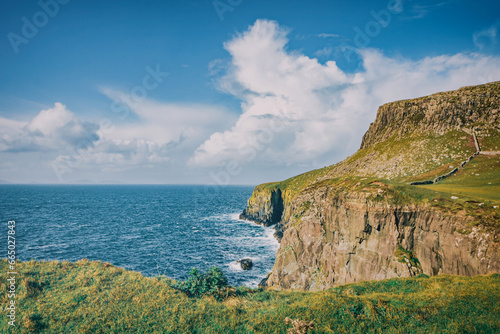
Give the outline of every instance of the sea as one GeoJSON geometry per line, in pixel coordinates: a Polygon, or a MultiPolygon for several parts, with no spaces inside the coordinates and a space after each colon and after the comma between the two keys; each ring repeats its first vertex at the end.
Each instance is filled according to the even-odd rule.
{"type": "MultiPolygon", "coordinates": [[[[0,185],[0,223],[6,237],[9,219],[15,221],[16,250],[18,261],[40,260],[76,261],[84,258],[105,262],[150,276],[164,275],[176,279],[185,279],[190,269],[195,267],[204,270],[216,266],[222,269],[231,285],[254,287],[271,271],[279,245],[273,234],[275,229],[239,219],[253,188],[249,186],[139,185],[0,185]],[[251,270],[243,270],[237,261],[248,257],[255,263],[251,270]]],[[[7,238],[3,238],[5,243],[3,259],[7,257],[7,238]]]]}

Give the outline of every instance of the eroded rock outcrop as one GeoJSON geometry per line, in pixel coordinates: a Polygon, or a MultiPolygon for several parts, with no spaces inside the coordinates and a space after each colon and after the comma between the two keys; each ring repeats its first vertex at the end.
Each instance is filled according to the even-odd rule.
{"type": "Polygon", "coordinates": [[[282,235],[282,224],[281,224],[284,208],[282,192],[280,189],[264,190],[261,191],[256,188],[254,191],[254,195],[249,199],[247,208],[240,215],[240,219],[250,220],[265,226],[270,226],[274,225],[276,230],[275,236],[281,241],[282,235]]]}
{"type": "Polygon", "coordinates": [[[395,134],[402,136],[410,133],[416,128],[422,133],[432,133],[443,134],[451,129],[462,128],[467,131],[466,125],[477,124],[487,124],[500,125],[500,97],[499,93],[500,81],[488,84],[461,88],[455,91],[443,92],[420,98],[400,101],[385,104],[379,108],[376,118],[363,137],[361,149],[365,148],[388,139],[395,134]]]}

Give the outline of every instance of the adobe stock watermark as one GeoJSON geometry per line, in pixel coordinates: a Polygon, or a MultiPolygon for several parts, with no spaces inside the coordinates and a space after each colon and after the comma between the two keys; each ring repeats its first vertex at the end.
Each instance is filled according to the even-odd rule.
{"type": "Polygon", "coordinates": [[[216,0],[212,2],[214,8],[220,20],[220,21],[224,21],[224,14],[227,12],[231,12],[244,1],[242,0],[216,0]]]}
{"type": "MultiPolygon", "coordinates": [[[[159,86],[169,74],[168,72],[162,72],[158,63],[154,69],[147,65],[145,69],[147,73],[143,78],[141,85],[136,85],[131,89],[129,94],[122,94],[118,98],[114,99],[110,107],[113,113],[118,114],[121,120],[125,120],[130,114],[130,108],[134,108],[147,98],[148,93],[159,87],[159,86]]],[[[67,155],[58,157],[51,164],[53,170],[56,175],[59,182],[62,184],[64,175],[71,172],[79,166],[89,157],[93,150],[103,143],[96,138],[95,132],[91,132],[87,131],[85,138],[79,141],[74,147],[66,146],[67,155]]],[[[99,123],[99,129],[102,133],[107,134],[112,133],[115,128],[111,119],[107,118],[103,118],[99,123]]]]}
{"type": "Polygon", "coordinates": [[[9,320],[8,323],[10,326],[15,327],[16,317],[16,286],[17,278],[16,261],[17,257],[16,252],[16,222],[13,220],[9,220],[7,224],[8,229],[7,236],[8,263],[6,277],[7,275],[7,283],[6,281],[7,289],[8,304],[5,308],[7,312],[7,316],[9,320]]]}
{"type": "Polygon", "coordinates": [[[60,6],[68,4],[71,0],[41,0],[37,2],[41,9],[33,14],[30,19],[25,16],[21,18],[22,25],[19,34],[12,32],[7,33],[7,37],[15,53],[19,53],[19,46],[22,44],[26,44],[38,34],[40,29],[47,25],[51,18],[54,18],[59,12],[60,6]]]}
{"type": "Polygon", "coordinates": [[[347,61],[351,63],[351,56],[359,49],[364,48],[369,46],[373,39],[377,37],[381,32],[383,28],[387,28],[390,24],[394,15],[400,15],[403,11],[403,2],[407,2],[412,0],[389,0],[385,9],[377,11],[371,10],[370,14],[373,20],[368,21],[361,29],[358,25],[353,28],[355,33],[352,44],[345,43],[340,45],[340,49],[347,61]]]}

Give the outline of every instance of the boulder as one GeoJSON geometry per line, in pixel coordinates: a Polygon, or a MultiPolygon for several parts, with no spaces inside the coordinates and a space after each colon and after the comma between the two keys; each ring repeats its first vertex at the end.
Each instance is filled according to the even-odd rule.
{"type": "Polygon", "coordinates": [[[236,262],[240,263],[241,266],[243,270],[249,270],[253,267],[253,263],[252,260],[247,258],[248,259],[242,259],[236,262]]]}

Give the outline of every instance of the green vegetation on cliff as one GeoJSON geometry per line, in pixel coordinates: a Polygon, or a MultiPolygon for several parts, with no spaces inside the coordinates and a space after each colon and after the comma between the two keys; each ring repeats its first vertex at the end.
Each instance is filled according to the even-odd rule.
{"type": "MultiPolygon", "coordinates": [[[[479,276],[471,278],[452,276],[405,278],[351,284],[320,292],[304,292],[238,289],[239,293],[220,302],[213,297],[189,298],[183,293],[170,287],[172,281],[164,278],[147,278],[138,273],[124,270],[105,263],[82,260],[75,263],[65,262],[35,262],[19,263],[15,266],[18,271],[16,309],[16,328],[11,328],[5,313],[0,319],[0,332],[5,333],[189,333],[285,333],[290,326],[285,323],[286,317],[314,322],[315,328],[308,333],[436,333],[440,332],[455,333],[492,333],[500,331],[500,275],[479,276]]],[[[1,260],[0,271],[3,275],[8,272],[6,260],[1,260]]],[[[6,292],[6,276],[1,276],[0,288],[6,292]]],[[[1,294],[2,305],[7,305],[7,294],[1,294]]]]}

